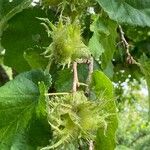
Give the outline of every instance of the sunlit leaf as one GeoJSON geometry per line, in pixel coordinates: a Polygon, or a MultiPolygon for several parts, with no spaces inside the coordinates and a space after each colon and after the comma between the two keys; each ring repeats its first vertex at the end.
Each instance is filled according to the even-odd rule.
{"type": "Polygon", "coordinates": [[[46,144],[48,144],[47,143],[51,136],[50,130],[46,119],[46,115],[45,111],[46,111],[45,101],[45,97],[44,95],[46,91],[45,90],[50,86],[51,80],[49,75],[45,75],[42,71],[38,70],[37,71],[35,70],[36,71],[32,71],[25,73],[21,74],[18,76],[13,80],[4,85],[5,86],[0,87],[0,149],[5,150],[16,149],[20,149],[24,150],[29,149],[35,149],[34,147],[42,146],[46,144]],[[34,135],[38,136],[34,139],[29,140],[34,135]],[[36,132],[35,132],[35,129],[41,130],[36,132]],[[40,85],[39,82],[43,82],[40,85]],[[38,85],[40,86],[40,91],[38,86],[38,85]],[[43,136],[43,139],[39,138],[43,136]],[[38,140],[41,139],[41,141],[38,140]]]}
{"type": "Polygon", "coordinates": [[[148,0],[114,0],[97,0],[97,1],[100,5],[108,14],[110,18],[118,22],[119,23],[121,23],[133,25],[146,26],[150,26],[150,1],[148,0]]]}

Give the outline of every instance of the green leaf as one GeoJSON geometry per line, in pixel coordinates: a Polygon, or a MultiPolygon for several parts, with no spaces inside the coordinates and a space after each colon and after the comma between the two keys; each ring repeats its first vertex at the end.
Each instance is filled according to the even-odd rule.
{"type": "Polygon", "coordinates": [[[139,61],[140,65],[140,68],[145,77],[147,85],[149,98],[149,121],[150,119],[150,61],[148,57],[144,54],[140,59],[139,61]]]}
{"type": "MultiPolygon", "coordinates": [[[[136,43],[143,41],[147,41],[147,39],[149,44],[149,34],[150,28],[148,27],[138,27],[132,26],[134,27],[127,26],[123,26],[123,29],[125,32],[126,37],[129,37],[127,38],[135,42],[136,43]]],[[[145,42],[144,45],[146,45],[145,42]]],[[[143,50],[142,51],[143,53],[143,50]]]]}
{"type": "MultiPolygon", "coordinates": [[[[7,22],[16,14],[26,8],[30,5],[32,1],[30,0],[14,0],[11,2],[8,1],[10,0],[0,0],[0,40],[1,42],[1,37],[3,32],[7,25],[7,22]]],[[[0,52],[2,49],[1,43],[0,42],[0,52]]]]}
{"type": "MultiPolygon", "coordinates": [[[[71,91],[72,89],[73,77],[73,73],[71,69],[63,69],[65,70],[61,70],[57,72],[57,76],[55,72],[54,74],[55,78],[54,80],[56,81],[55,84],[55,88],[57,91],[58,92],[62,92],[71,91]]],[[[85,64],[78,64],[78,74],[79,82],[85,83],[87,78],[88,70],[88,66],[85,66],[85,64]]]]}
{"type": "Polygon", "coordinates": [[[5,19],[5,21],[8,16],[10,17],[7,19],[7,20],[11,18],[10,16],[12,16],[18,12],[19,12],[24,8],[30,5],[32,1],[33,0],[12,0],[10,3],[10,0],[1,0],[0,3],[0,19],[1,17],[0,21],[1,20],[5,19]]]}
{"type": "Polygon", "coordinates": [[[46,67],[49,61],[49,59],[46,59],[43,54],[42,56],[41,54],[44,50],[38,47],[36,47],[34,48],[28,49],[28,50],[24,52],[24,57],[25,59],[28,63],[32,69],[38,69],[40,68],[44,70],[46,67]]]}
{"type": "Polygon", "coordinates": [[[150,88],[150,61],[148,57],[144,54],[143,57],[142,55],[139,61],[140,63],[140,68],[143,73],[144,74],[147,81],[148,81],[148,85],[150,88]]]}
{"type": "Polygon", "coordinates": [[[11,2],[8,0],[1,0],[0,3],[0,30],[1,28],[0,32],[4,31],[2,30],[6,24],[7,22],[8,21],[16,14],[26,8],[31,4],[32,0],[14,0],[11,2]]]}
{"type": "Polygon", "coordinates": [[[4,85],[5,86],[0,87],[0,123],[1,121],[0,128],[0,149],[6,150],[15,149],[19,149],[24,150],[29,149],[35,149],[39,146],[43,146],[42,140],[40,143],[37,139],[42,137],[45,141],[44,145],[47,144],[51,136],[51,132],[47,132],[51,130],[47,128],[48,124],[46,120],[46,116],[44,111],[45,105],[44,100],[45,102],[45,97],[44,95],[46,91],[50,85],[50,77],[49,75],[45,75],[42,71],[38,70],[34,70],[34,71],[27,72],[19,75],[13,80],[4,85]],[[38,131],[36,138],[35,138],[31,140],[29,139],[33,136],[32,132],[36,132],[32,130],[34,129],[38,129],[42,132],[38,131]],[[33,144],[32,141],[37,141],[37,142],[33,144]],[[38,83],[40,88],[40,92],[39,90],[38,83]],[[42,83],[39,84],[41,81],[42,83]],[[46,86],[42,85],[45,84],[46,86]]]}
{"type": "Polygon", "coordinates": [[[136,1],[130,0],[97,0],[97,1],[104,10],[105,11],[107,12],[110,18],[118,22],[119,23],[126,23],[131,25],[146,26],[150,26],[150,1],[148,0],[134,0],[136,1]]]}
{"type": "Polygon", "coordinates": [[[115,146],[115,134],[118,124],[118,122],[116,114],[116,107],[114,99],[114,91],[112,83],[109,79],[103,72],[99,71],[95,71],[92,76],[91,91],[96,94],[96,98],[103,97],[105,103],[107,99],[107,104],[105,104],[105,109],[106,112],[110,113],[110,115],[107,120],[108,124],[105,132],[104,134],[104,129],[102,129],[100,128],[97,133],[96,145],[96,149],[99,150],[99,148],[102,150],[114,150],[115,146]]]}
{"type": "Polygon", "coordinates": [[[5,65],[9,66],[13,68],[17,71],[20,72],[25,71],[30,69],[29,63],[34,69],[40,66],[38,65],[42,66],[41,61],[43,62],[46,60],[41,60],[41,56],[39,60],[39,58],[35,58],[36,60],[34,63],[34,68],[33,64],[31,64],[31,59],[29,62],[29,54],[31,58],[32,57],[36,55],[33,51],[37,51],[39,54],[39,50],[35,48],[38,47],[47,47],[50,43],[50,39],[49,39],[45,30],[41,24],[40,25],[41,21],[35,17],[47,17],[47,15],[49,15],[52,19],[53,13],[47,12],[49,14],[46,14],[45,11],[38,7],[33,7],[35,8],[30,8],[23,11],[14,16],[8,23],[8,29],[3,32],[2,41],[2,45],[6,50],[6,54],[4,60],[5,65]],[[26,60],[25,60],[23,55],[25,51],[27,53],[26,60]],[[34,49],[32,52],[27,51],[26,50],[30,50],[28,49],[34,49]],[[32,54],[32,56],[31,57],[31,52],[32,54]]]}
{"type": "Polygon", "coordinates": [[[113,62],[110,62],[107,66],[105,70],[103,70],[104,73],[111,79],[112,79],[114,74],[114,69],[113,71],[114,67],[112,63],[113,62]]]}
{"type": "Polygon", "coordinates": [[[89,42],[89,47],[91,51],[92,54],[96,60],[100,60],[101,61],[101,65],[102,69],[106,69],[106,67],[110,64],[113,57],[113,55],[116,49],[116,43],[117,33],[116,28],[117,30],[117,24],[113,21],[108,18],[102,17],[97,17],[91,26],[91,31],[93,31],[94,32],[92,37],[89,42]]]}
{"type": "Polygon", "coordinates": [[[99,62],[100,57],[105,50],[104,49],[101,44],[99,39],[99,35],[96,33],[94,33],[89,42],[89,47],[91,51],[93,56],[94,56],[95,60],[98,60],[99,62]]]}
{"type": "Polygon", "coordinates": [[[72,80],[73,74],[70,69],[63,69],[65,70],[58,71],[58,76],[56,78],[55,87],[58,92],[60,92],[71,91],[72,87],[73,78],[72,80]]]}

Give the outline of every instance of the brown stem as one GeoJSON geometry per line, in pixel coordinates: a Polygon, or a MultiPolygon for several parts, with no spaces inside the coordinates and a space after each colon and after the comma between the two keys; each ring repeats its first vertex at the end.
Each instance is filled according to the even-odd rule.
{"type": "MultiPolygon", "coordinates": [[[[77,66],[77,62],[74,61],[73,64],[73,84],[72,91],[74,94],[77,90],[78,82],[78,77],[77,66]]],[[[78,149],[80,150],[81,148],[81,146],[79,142],[78,145],[79,146],[78,149]]]]}
{"type": "Polygon", "coordinates": [[[73,84],[72,91],[73,93],[77,91],[78,83],[78,79],[77,66],[77,62],[73,62],[73,76],[74,74],[73,79],[73,84]]]}
{"type": "Polygon", "coordinates": [[[91,57],[89,65],[89,69],[88,80],[89,84],[91,81],[91,79],[94,67],[93,57],[91,57]]]}
{"type": "MultiPolygon", "coordinates": [[[[87,85],[90,85],[93,71],[94,66],[93,62],[94,64],[93,59],[93,57],[91,57],[89,63],[89,69],[88,73],[87,82],[86,80],[87,85]]],[[[90,95],[89,94],[90,90],[89,91],[89,86],[87,86],[86,90],[86,94],[90,95]]]]}
{"type": "Polygon", "coordinates": [[[119,29],[122,42],[124,47],[125,47],[127,56],[127,59],[126,59],[129,64],[135,64],[139,65],[139,63],[134,59],[130,53],[129,49],[130,51],[130,46],[125,37],[125,34],[121,26],[122,25],[119,25],[119,29]]]}
{"type": "Polygon", "coordinates": [[[124,33],[122,27],[119,25],[120,34],[121,38],[123,44],[126,49],[126,53],[128,56],[131,55],[129,51],[130,46],[126,40],[124,35],[126,34],[124,33]]]}

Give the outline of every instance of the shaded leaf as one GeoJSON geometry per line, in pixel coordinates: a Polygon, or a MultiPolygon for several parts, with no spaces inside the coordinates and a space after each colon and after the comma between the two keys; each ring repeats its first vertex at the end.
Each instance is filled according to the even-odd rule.
{"type": "Polygon", "coordinates": [[[112,63],[113,62],[110,62],[105,69],[106,70],[103,70],[104,73],[111,79],[112,79],[114,74],[114,69],[113,71],[114,67],[112,63]]]}
{"type": "Polygon", "coordinates": [[[73,78],[72,80],[73,75],[72,71],[69,69],[63,69],[65,70],[58,71],[58,76],[56,78],[55,87],[58,92],[60,92],[71,91],[72,87],[73,78]]]}
{"type": "Polygon", "coordinates": [[[11,2],[8,0],[0,0],[0,51],[4,50],[3,49],[2,45],[1,44],[1,37],[4,30],[7,26],[7,23],[13,16],[29,6],[30,3],[31,5],[31,0],[14,0],[11,2]]]}
{"type": "MultiPolygon", "coordinates": [[[[58,93],[59,92],[63,92],[70,91],[72,90],[73,76],[73,71],[70,69],[63,69],[65,70],[61,70],[57,72],[57,76],[56,74],[53,75],[57,77],[53,80],[57,81],[55,83],[55,87],[58,93]]],[[[79,82],[84,83],[86,83],[88,72],[88,66],[87,66],[84,64],[78,64],[78,74],[79,82]]]]}
{"type": "Polygon", "coordinates": [[[38,47],[34,47],[36,48],[29,49],[24,52],[24,57],[25,59],[28,63],[32,69],[37,69],[42,68],[40,69],[45,69],[49,61],[49,60],[44,57],[45,56],[40,54],[44,51],[44,50],[38,47]]]}
{"type": "MultiPolygon", "coordinates": [[[[9,26],[8,27],[3,34],[2,39],[2,45],[6,50],[6,54],[4,60],[5,65],[9,66],[13,68],[19,72],[25,71],[30,69],[30,67],[26,60],[25,60],[23,56],[25,50],[26,51],[28,49],[33,49],[36,47],[34,46],[41,47],[48,46],[50,43],[50,39],[49,39],[45,30],[41,24],[39,23],[42,22],[35,17],[47,17],[47,14],[41,8],[37,7],[33,7],[25,10],[20,13],[19,13],[12,18],[8,23],[9,26]]],[[[52,13],[50,14],[48,13],[51,18],[53,15],[52,13]]],[[[35,51],[38,51],[36,48],[35,51]]]]}

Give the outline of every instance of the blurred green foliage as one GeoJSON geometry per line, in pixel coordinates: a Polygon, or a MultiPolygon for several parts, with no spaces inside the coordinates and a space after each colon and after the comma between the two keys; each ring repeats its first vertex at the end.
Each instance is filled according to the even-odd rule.
{"type": "MultiPolygon", "coordinates": [[[[140,81],[140,85],[139,82],[135,80],[132,82],[128,80],[127,81],[129,82],[124,82],[124,87],[123,85],[122,90],[121,95],[116,95],[118,99],[119,116],[118,114],[119,120],[119,127],[117,133],[117,139],[118,145],[116,149],[117,150],[126,150],[130,149],[132,150],[136,149],[141,150],[146,150],[150,149],[149,140],[150,142],[150,124],[148,121],[148,109],[149,111],[148,104],[148,92],[146,88],[146,84],[144,79],[140,81]]],[[[116,86],[116,94],[117,94],[118,88],[120,86],[116,86]]]]}

